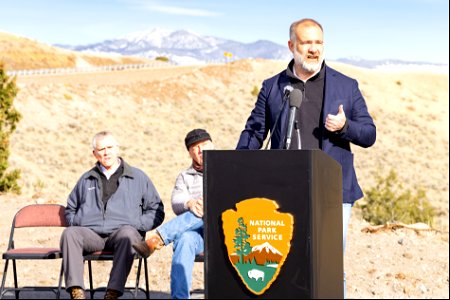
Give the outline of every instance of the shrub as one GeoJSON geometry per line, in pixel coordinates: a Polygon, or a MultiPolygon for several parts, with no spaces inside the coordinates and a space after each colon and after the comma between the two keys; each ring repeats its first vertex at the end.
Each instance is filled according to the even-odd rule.
{"type": "Polygon", "coordinates": [[[67,100],[73,100],[73,98],[70,94],[64,93],[64,95],[63,95],[66,101],[67,100]]]}
{"type": "Polygon", "coordinates": [[[169,62],[169,58],[164,56],[159,56],[154,58],[156,59],[154,60],[158,61],[169,62]]]}
{"type": "Polygon", "coordinates": [[[11,78],[7,75],[2,63],[0,61],[0,192],[8,192],[8,191],[20,193],[20,187],[17,182],[20,177],[20,170],[14,170],[7,172],[8,168],[9,146],[10,135],[13,133],[16,128],[16,124],[20,121],[21,115],[13,106],[13,102],[18,90],[15,82],[15,78],[11,78]]]}
{"type": "Polygon", "coordinates": [[[365,191],[366,196],[363,203],[357,205],[361,208],[363,218],[370,223],[374,225],[379,225],[387,223],[393,223],[400,222],[410,224],[420,222],[425,223],[432,227],[433,220],[436,215],[436,211],[431,205],[426,197],[425,191],[418,187],[414,193],[407,189],[405,190],[400,182],[395,171],[391,169],[390,173],[384,178],[378,174],[376,176],[376,185],[365,191]]]}
{"type": "Polygon", "coordinates": [[[252,91],[251,92],[252,96],[256,96],[254,97],[258,96],[259,92],[259,88],[256,86],[254,86],[252,91]]]}

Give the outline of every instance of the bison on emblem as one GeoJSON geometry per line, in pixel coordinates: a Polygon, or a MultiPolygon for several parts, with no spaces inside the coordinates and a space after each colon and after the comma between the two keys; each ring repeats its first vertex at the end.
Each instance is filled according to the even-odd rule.
{"type": "Polygon", "coordinates": [[[253,279],[255,279],[257,282],[260,277],[262,282],[263,280],[264,282],[264,272],[260,270],[256,269],[252,269],[248,271],[248,278],[253,279]]]}

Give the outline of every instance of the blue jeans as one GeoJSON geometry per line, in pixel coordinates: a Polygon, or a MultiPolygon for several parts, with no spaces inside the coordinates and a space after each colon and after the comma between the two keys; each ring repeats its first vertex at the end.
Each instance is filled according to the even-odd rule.
{"type": "MultiPolygon", "coordinates": [[[[346,203],[345,204],[344,202],[342,211],[343,213],[343,253],[345,257],[346,242],[346,240],[348,225],[350,220],[351,214],[352,204],[346,203]]],[[[344,282],[344,299],[346,299],[346,276],[345,271],[343,276],[344,282]]]]}
{"type": "Polygon", "coordinates": [[[204,252],[203,227],[204,224],[202,219],[195,216],[192,212],[188,211],[180,215],[157,228],[157,230],[166,246],[174,241],[174,253],[172,258],[171,275],[171,299],[189,299],[192,282],[192,274],[196,255],[204,252]]]}

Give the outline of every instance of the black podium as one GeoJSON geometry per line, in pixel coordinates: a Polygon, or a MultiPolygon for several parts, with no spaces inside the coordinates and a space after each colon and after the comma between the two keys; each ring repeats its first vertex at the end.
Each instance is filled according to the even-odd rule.
{"type": "Polygon", "coordinates": [[[342,174],[340,165],[321,150],[211,150],[204,152],[205,258],[205,298],[210,299],[218,298],[231,299],[254,298],[272,299],[297,298],[343,298],[343,252],[342,229],[342,174]],[[276,200],[281,212],[292,214],[294,221],[294,228],[289,251],[276,279],[263,294],[257,295],[248,290],[231,263],[224,241],[222,218],[223,211],[234,209],[237,202],[256,197],[276,200]]]}

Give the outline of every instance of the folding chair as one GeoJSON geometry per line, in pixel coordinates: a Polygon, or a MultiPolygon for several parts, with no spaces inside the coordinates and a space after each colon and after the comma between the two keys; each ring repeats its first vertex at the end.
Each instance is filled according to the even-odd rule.
{"type": "MultiPolygon", "coordinates": [[[[204,263],[204,254],[203,252],[197,255],[196,254],[195,261],[197,263],[204,263]]],[[[205,292],[204,289],[195,289],[190,292],[191,296],[194,294],[203,294],[203,296],[205,292]]]]}
{"type": "MultiPolygon", "coordinates": [[[[107,290],[102,287],[93,289],[93,285],[92,266],[91,261],[112,261],[114,257],[114,253],[111,251],[101,250],[103,251],[98,251],[90,253],[84,255],[84,260],[88,262],[88,266],[90,293],[90,298],[94,300],[94,294],[98,291],[102,291],[107,290]]],[[[138,267],[136,277],[136,284],[134,288],[133,296],[136,300],[139,289],[139,282],[141,273],[142,265],[142,261],[144,264],[144,270],[145,280],[146,290],[145,288],[146,299],[150,299],[149,284],[147,258],[144,258],[136,254],[135,258],[138,259],[138,267]]]]}
{"type": "Polygon", "coordinates": [[[196,262],[202,262],[203,264],[204,260],[204,254],[203,252],[201,253],[197,255],[196,254],[195,261],[196,262]]]}
{"type": "MultiPolygon", "coordinates": [[[[31,291],[50,290],[56,294],[56,298],[59,299],[60,295],[62,282],[63,266],[61,261],[60,275],[57,288],[51,287],[18,287],[16,260],[49,260],[63,258],[59,246],[54,248],[38,246],[16,248],[15,243],[14,236],[16,229],[21,228],[44,227],[67,227],[64,215],[65,207],[58,204],[34,204],[23,207],[16,213],[12,223],[10,236],[7,250],[2,256],[5,261],[4,270],[0,293],[0,300],[7,291],[14,291],[17,300],[19,297],[19,293],[26,290],[31,291]],[[14,282],[14,288],[5,288],[5,284],[10,260],[12,261],[14,282]]],[[[24,241],[19,244],[25,244],[24,241]]]]}

